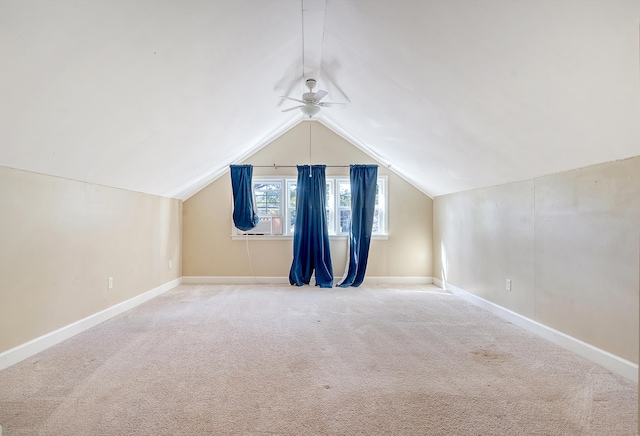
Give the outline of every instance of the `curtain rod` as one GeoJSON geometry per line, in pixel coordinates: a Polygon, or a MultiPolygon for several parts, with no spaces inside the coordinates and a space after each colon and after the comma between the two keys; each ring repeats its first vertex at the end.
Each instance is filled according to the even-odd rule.
{"type": "MultiPolygon", "coordinates": [[[[274,169],[283,168],[297,168],[297,165],[278,165],[274,164],[272,165],[253,165],[254,168],[276,168],[274,169]]],[[[325,167],[330,168],[348,168],[351,166],[349,165],[324,165],[325,167]]],[[[310,165],[313,166],[319,166],[322,164],[317,164],[315,165],[310,165]]]]}

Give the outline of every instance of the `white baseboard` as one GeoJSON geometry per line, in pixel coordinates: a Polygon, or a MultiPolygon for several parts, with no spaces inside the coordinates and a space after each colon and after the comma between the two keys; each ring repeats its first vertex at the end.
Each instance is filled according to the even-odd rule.
{"type": "Polygon", "coordinates": [[[434,284],[471,303],[488,311],[522,328],[566,349],[638,384],[638,365],[606,351],[533,320],[447,283],[443,283],[440,279],[434,279],[434,284]]]}
{"type": "Polygon", "coordinates": [[[419,276],[409,277],[392,276],[388,277],[371,277],[365,276],[363,284],[434,284],[434,278],[430,277],[423,277],[419,276]]]}
{"type": "Polygon", "coordinates": [[[183,284],[289,284],[288,277],[264,277],[242,276],[183,276],[182,281],[183,284]]]}
{"type": "Polygon", "coordinates": [[[178,278],[130,299],[115,305],[54,331],[17,346],[4,352],[0,353],[0,370],[7,368],[50,347],[74,336],[99,324],[111,318],[127,311],[183,283],[182,278],[178,278]]]}
{"type": "MultiPolygon", "coordinates": [[[[181,279],[183,284],[289,284],[289,277],[264,277],[242,276],[185,276],[181,279]]],[[[364,284],[382,284],[386,283],[393,284],[433,284],[435,280],[431,277],[365,277],[364,284]]],[[[341,279],[336,278],[336,283],[341,279]]]]}

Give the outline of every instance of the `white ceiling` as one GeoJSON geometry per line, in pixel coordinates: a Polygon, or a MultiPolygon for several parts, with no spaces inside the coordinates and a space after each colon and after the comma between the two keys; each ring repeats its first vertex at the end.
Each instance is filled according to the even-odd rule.
{"type": "Polygon", "coordinates": [[[318,120],[375,157],[431,196],[515,181],[607,161],[640,155],[640,108],[639,31],[640,1],[507,0],[407,1],[298,0],[129,1],[0,1],[0,165],[169,197],[186,198],[225,172],[229,164],[248,156],[302,120],[300,112],[280,112],[291,105],[279,96],[301,97],[305,77],[314,77],[329,94],[326,100],[350,103],[344,108],[322,109],[318,120]]]}

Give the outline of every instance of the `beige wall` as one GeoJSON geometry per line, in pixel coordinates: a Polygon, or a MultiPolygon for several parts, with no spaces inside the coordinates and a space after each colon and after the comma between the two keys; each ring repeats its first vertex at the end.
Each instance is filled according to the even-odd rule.
{"type": "Polygon", "coordinates": [[[638,269],[640,254],[640,157],[636,157],[511,184],[442,196],[434,199],[434,267],[436,276],[455,286],[633,362],[638,363],[638,314],[640,281],[638,269]],[[512,291],[505,291],[506,278],[512,279],[512,291]]]}
{"type": "Polygon", "coordinates": [[[181,201],[0,167],[0,295],[0,353],[79,320],[177,278],[181,277],[181,201]],[[114,277],[114,287],[108,290],[108,277],[114,277]],[[172,269],[168,268],[168,260],[172,260],[172,269]]]}
{"type": "MultiPolygon", "coordinates": [[[[251,269],[245,240],[232,240],[232,198],[230,178],[227,173],[183,203],[183,272],[185,276],[229,276],[288,277],[292,259],[292,239],[270,241],[250,239],[248,245],[253,271],[251,269]]],[[[432,277],[432,200],[382,165],[378,174],[388,176],[388,218],[389,236],[387,240],[372,240],[367,275],[371,277],[392,277],[397,276],[432,277]]],[[[256,165],[285,165],[308,164],[310,159],[309,142],[311,133],[311,162],[315,164],[342,165],[377,162],[325,127],[317,122],[303,122],[292,129],[252,156],[245,163],[256,165]]],[[[347,243],[345,239],[333,239],[330,245],[335,277],[343,275],[347,253],[347,243]]],[[[254,175],[275,175],[296,176],[295,168],[271,169],[254,168],[254,175]]],[[[348,168],[327,168],[327,175],[348,175],[348,168]]]]}

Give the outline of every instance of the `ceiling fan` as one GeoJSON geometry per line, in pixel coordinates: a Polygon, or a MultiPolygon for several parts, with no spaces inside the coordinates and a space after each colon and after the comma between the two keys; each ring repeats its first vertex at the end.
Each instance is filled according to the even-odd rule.
{"type": "Polygon", "coordinates": [[[344,103],[322,102],[321,101],[327,94],[327,92],[323,90],[318,90],[317,92],[313,92],[313,88],[315,88],[317,83],[315,79],[310,78],[306,80],[305,85],[310,91],[302,94],[302,99],[297,99],[285,96],[281,97],[303,104],[282,110],[282,112],[288,112],[296,109],[300,109],[302,113],[310,118],[317,114],[323,107],[328,107],[344,105],[344,103]]]}

